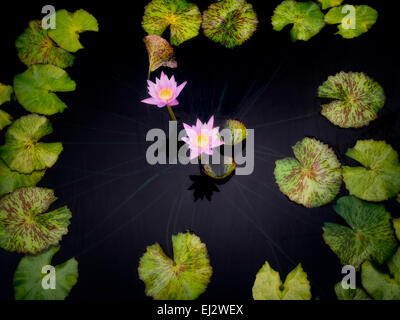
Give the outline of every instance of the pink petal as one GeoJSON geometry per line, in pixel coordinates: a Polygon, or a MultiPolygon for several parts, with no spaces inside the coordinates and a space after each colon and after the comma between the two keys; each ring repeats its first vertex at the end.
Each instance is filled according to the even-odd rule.
{"type": "Polygon", "coordinates": [[[178,87],[177,88],[175,93],[175,97],[178,97],[180,94],[182,90],[183,90],[187,83],[187,81],[183,83],[178,87]]]}
{"type": "Polygon", "coordinates": [[[152,97],[150,98],[148,98],[141,101],[143,103],[154,105],[158,105],[159,101],[156,99],[152,97]]]}
{"type": "Polygon", "coordinates": [[[207,128],[210,130],[212,130],[214,123],[214,116],[211,116],[211,117],[208,122],[207,124],[207,128]]]}
{"type": "Polygon", "coordinates": [[[178,99],[177,101],[176,99],[168,103],[170,106],[174,106],[179,105],[178,99]]]}
{"type": "Polygon", "coordinates": [[[166,106],[167,104],[167,102],[163,101],[161,101],[157,103],[157,107],[161,108],[166,106]]]}
{"type": "Polygon", "coordinates": [[[190,160],[197,158],[201,153],[200,152],[198,149],[196,150],[191,149],[190,156],[190,160]]]}

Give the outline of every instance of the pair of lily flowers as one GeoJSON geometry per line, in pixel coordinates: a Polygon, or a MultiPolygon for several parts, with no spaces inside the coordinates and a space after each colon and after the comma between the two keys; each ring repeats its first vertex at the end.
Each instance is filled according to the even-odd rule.
{"type": "MultiPolygon", "coordinates": [[[[203,123],[197,118],[196,125],[190,126],[185,123],[183,123],[187,136],[181,139],[189,146],[190,152],[190,160],[199,157],[203,154],[212,155],[213,153],[212,149],[224,144],[219,135],[219,127],[214,127],[214,116],[212,116],[207,123],[203,123]]],[[[167,108],[173,121],[177,121],[171,107],[179,105],[177,98],[188,82],[185,82],[178,86],[173,75],[170,79],[162,72],[160,78],[156,78],[156,82],[148,81],[148,92],[151,97],[141,101],[144,103],[154,105],[160,108],[168,107],[167,108]]]]}

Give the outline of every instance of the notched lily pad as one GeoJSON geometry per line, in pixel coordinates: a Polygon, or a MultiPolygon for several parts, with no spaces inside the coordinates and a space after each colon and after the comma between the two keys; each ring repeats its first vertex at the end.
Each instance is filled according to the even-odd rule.
{"type": "Polygon", "coordinates": [[[57,46],[48,35],[47,30],[43,29],[40,21],[31,21],[28,27],[18,38],[15,43],[19,57],[22,63],[28,66],[39,64],[51,64],[64,69],[73,65],[75,57],[67,51],[57,46]]]}
{"type": "Polygon", "coordinates": [[[357,141],[355,147],[348,150],[346,154],[349,157],[359,162],[363,166],[355,167],[344,166],[343,171],[344,181],[349,192],[359,198],[368,201],[380,202],[387,200],[396,196],[400,190],[400,165],[397,152],[388,144],[384,141],[364,140],[357,141]]]}
{"type": "Polygon", "coordinates": [[[71,213],[66,206],[62,207],[48,213],[49,206],[56,201],[53,190],[35,187],[24,187],[6,195],[0,199],[0,247],[8,251],[13,252],[35,254],[39,253],[47,249],[51,246],[57,245],[63,236],[68,233],[69,220],[71,219],[71,213]]]}
{"type": "Polygon", "coordinates": [[[351,6],[347,5],[333,8],[326,14],[324,19],[327,24],[339,24],[337,34],[341,35],[343,38],[350,39],[357,37],[367,32],[376,22],[378,18],[378,12],[374,9],[370,7],[365,5],[355,6],[351,6]],[[354,17],[355,21],[352,21],[350,8],[354,8],[354,17]]]}
{"type": "Polygon", "coordinates": [[[324,232],[323,237],[325,242],[340,259],[342,265],[349,265],[353,266],[358,270],[360,266],[365,260],[369,259],[381,264],[391,257],[395,251],[398,244],[395,237],[390,213],[386,211],[384,206],[363,201],[352,196],[348,196],[340,198],[334,208],[337,213],[348,223],[349,227],[331,223],[326,223],[323,228],[324,232]]]}
{"type": "Polygon", "coordinates": [[[97,32],[99,30],[98,23],[95,17],[94,17],[86,11],[81,9],[71,13],[63,9],[56,12],[56,19],[57,24],[56,29],[51,29],[48,33],[51,38],[62,48],[70,52],[75,52],[83,48],[83,47],[79,40],[79,34],[86,31],[93,31],[97,32]]]}
{"type": "Polygon", "coordinates": [[[290,200],[309,208],[317,207],[325,205],[333,201],[338,194],[342,183],[342,174],[341,165],[333,150],[323,143],[315,139],[310,138],[306,138],[294,145],[293,150],[296,158],[287,158],[276,161],[276,165],[274,173],[276,181],[280,189],[290,200]]]}
{"type": "Polygon", "coordinates": [[[153,0],[146,6],[142,24],[144,30],[150,35],[154,34],[160,36],[170,27],[171,35],[170,43],[175,46],[177,46],[188,40],[197,36],[202,22],[202,17],[199,9],[196,5],[185,0],[153,0]]]}
{"type": "Polygon", "coordinates": [[[344,289],[342,286],[341,282],[335,285],[335,292],[338,300],[372,300],[364,290],[360,288],[352,289],[344,289]]]}
{"type": "Polygon", "coordinates": [[[364,262],[362,266],[361,280],[363,286],[370,296],[371,296],[376,300],[400,300],[400,247],[389,261],[388,260],[387,266],[389,270],[390,274],[387,274],[378,269],[374,264],[369,261],[364,262]]]}
{"type": "Polygon", "coordinates": [[[378,111],[383,108],[386,100],[385,93],[382,87],[376,82],[364,73],[344,72],[340,72],[334,76],[330,76],[327,81],[322,84],[319,88],[319,97],[324,98],[335,99],[330,103],[322,106],[322,115],[334,124],[343,128],[359,128],[367,125],[378,117],[378,111]]]}
{"type": "Polygon", "coordinates": [[[194,300],[206,290],[212,274],[212,269],[210,264],[206,247],[197,236],[188,232],[172,236],[173,248],[173,260],[166,255],[158,243],[148,247],[147,250],[141,258],[138,270],[140,279],[144,282],[146,287],[145,291],[147,296],[151,296],[156,300],[194,300]]]}
{"type": "Polygon", "coordinates": [[[35,171],[30,174],[21,174],[16,171],[12,171],[4,162],[4,161],[0,159],[0,197],[17,189],[17,188],[35,186],[42,178],[44,176],[45,170],[39,171],[35,171]]]}
{"type": "Polygon", "coordinates": [[[203,165],[203,172],[208,176],[214,179],[220,180],[224,179],[228,177],[233,173],[236,168],[236,164],[232,158],[230,157],[222,157],[221,155],[221,160],[219,164],[212,164],[211,158],[208,164],[203,165]]]}
{"type": "Polygon", "coordinates": [[[232,133],[232,137],[231,141],[224,141],[225,146],[226,145],[235,145],[245,140],[247,137],[248,132],[244,124],[239,121],[235,120],[228,120],[224,123],[223,128],[225,129],[229,129],[232,133]]]}
{"type": "Polygon", "coordinates": [[[60,153],[62,152],[63,148],[61,143],[44,143],[38,142],[41,138],[52,133],[53,130],[49,120],[45,117],[32,114],[33,115],[24,116],[14,122],[8,129],[5,136],[5,145],[0,147],[0,156],[11,169],[23,173],[28,174],[38,170],[43,170],[52,167],[57,160],[60,153]]]}
{"type": "Polygon", "coordinates": [[[323,10],[333,7],[335,7],[341,5],[344,0],[318,0],[319,3],[320,1],[323,10]]]}
{"type": "Polygon", "coordinates": [[[148,35],[143,40],[146,46],[147,51],[149,56],[149,68],[150,72],[153,72],[162,66],[172,68],[177,68],[177,63],[175,59],[175,53],[173,47],[166,40],[159,36],[155,35],[148,35]]]}
{"type": "Polygon", "coordinates": [[[21,259],[15,272],[13,281],[15,296],[15,300],[64,300],[69,294],[71,290],[77,282],[78,278],[78,261],[74,258],[70,259],[64,263],[55,266],[55,289],[44,289],[42,284],[43,280],[47,286],[50,281],[45,281],[46,274],[42,273],[43,267],[52,265],[52,257],[59,251],[60,247],[52,247],[47,251],[35,256],[26,256],[21,259]]]}
{"type": "Polygon", "coordinates": [[[253,6],[244,0],[223,0],[210,5],[208,9],[203,12],[203,23],[202,25],[205,35],[212,40],[223,45],[228,48],[232,48],[241,45],[251,37],[257,29],[258,23],[257,15],[253,8],[253,6]]]}
{"type": "Polygon", "coordinates": [[[28,111],[35,113],[47,115],[52,115],[59,112],[63,112],[67,107],[57,96],[54,92],[65,92],[74,91],[76,87],[76,83],[68,76],[67,72],[62,69],[52,65],[33,65],[28,70],[21,74],[15,76],[14,81],[14,88],[16,96],[20,104],[28,111]]]}
{"type": "Polygon", "coordinates": [[[267,261],[257,274],[252,291],[254,300],[311,300],[312,297],[310,284],[307,278],[307,274],[303,270],[301,264],[300,264],[288,274],[284,283],[282,283],[279,273],[271,268],[267,261]]]}
{"type": "Polygon", "coordinates": [[[286,26],[290,24],[294,24],[290,32],[292,41],[301,40],[307,41],[314,36],[318,34],[325,25],[324,19],[324,15],[321,11],[319,5],[314,2],[297,2],[293,0],[286,0],[277,6],[272,17],[273,30],[280,31],[286,26]]]}

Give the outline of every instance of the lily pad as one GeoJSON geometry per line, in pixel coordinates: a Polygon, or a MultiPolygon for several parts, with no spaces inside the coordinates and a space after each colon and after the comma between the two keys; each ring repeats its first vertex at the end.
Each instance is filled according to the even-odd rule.
{"type": "Polygon", "coordinates": [[[318,0],[318,2],[320,2],[322,6],[323,11],[324,10],[329,8],[334,7],[341,5],[344,0],[318,0]]]}
{"type": "Polygon", "coordinates": [[[51,64],[64,69],[73,65],[75,57],[67,51],[57,46],[49,37],[47,30],[43,29],[40,21],[36,21],[29,22],[29,27],[20,35],[16,41],[16,46],[19,59],[20,57],[21,62],[28,66],[39,64],[51,64]]]}
{"type": "Polygon", "coordinates": [[[393,255],[397,247],[397,242],[395,237],[390,213],[386,211],[383,205],[376,204],[365,202],[352,196],[348,196],[340,198],[334,208],[337,213],[348,223],[349,227],[331,223],[326,223],[323,228],[324,232],[323,237],[325,242],[340,259],[342,265],[349,265],[353,266],[358,270],[361,264],[368,259],[375,261],[380,264],[382,264],[393,255]]]}
{"type": "Polygon", "coordinates": [[[247,130],[244,124],[239,121],[235,120],[227,120],[222,128],[226,129],[230,129],[232,133],[232,138],[231,143],[227,142],[223,143],[226,145],[235,145],[243,141],[247,138],[247,130]]]}
{"type": "Polygon", "coordinates": [[[76,87],[76,83],[70,79],[66,71],[53,65],[33,65],[28,70],[14,77],[14,88],[16,96],[20,104],[28,111],[35,113],[47,115],[52,115],[59,112],[63,112],[67,107],[57,96],[54,92],[65,92],[74,91],[76,87]]]}
{"type": "Polygon", "coordinates": [[[399,241],[400,241],[400,218],[396,219],[394,219],[393,222],[394,227],[396,235],[399,241]]]}
{"type": "Polygon", "coordinates": [[[177,46],[188,40],[197,36],[202,22],[202,17],[199,8],[194,4],[190,3],[185,0],[153,0],[146,6],[142,24],[144,30],[150,35],[154,34],[160,36],[164,33],[167,28],[170,27],[171,35],[170,43],[175,46],[177,46]]]}
{"type": "Polygon", "coordinates": [[[44,143],[38,142],[41,138],[52,133],[53,131],[50,121],[45,117],[32,114],[33,115],[24,116],[14,122],[8,129],[5,136],[6,144],[0,147],[0,156],[11,169],[23,173],[28,174],[38,170],[43,170],[52,167],[56,162],[60,153],[62,152],[63,148],[61,143],[44,143]]]}
{"type": "Polygon", "coordinates": [[[350,194],[367,201],[381,202],[396,196],[400,190],[400,165],[397,152],[388,144],[384,141],[364,140],[357,141],[355,147],[348,150],[346,154],[349,157],[359,162],[363,166],[355,167],[343,166],[343,174],[346,187],[350,194]]]}
{"type": "Polygon", "coordinates": [[[322,115],[334,124],[343,128],[359,128],[367,125],[378,117],[378,111],[384,106],[386,99],[383,88],[376,82],[364,73],[340,72],[334,76],[330,76],[327,81],[322,84],[319,88],[319,97],[322,98],[336,99],[330,103],[322,106],[322,115]]]}
{"type": "Polygon", "coordinates": [[[203,12],[203,23],[202,25],[205,35],[212,40],[223,45],[228,48],[232,48],[241,45],[251,37],[257,29],[258,23],[257,15],[253,8],[253,6],[244,0],[224,0],[211,4],[208,9],[203,12]]]}
{"type": "Polygon", "coordinates": [[[36,187],[24,187],[6,195],[0,199],[0,247],[8,251],[13,252],[35,254],[39,253],[47,249],[51,246],[58,245],[63,235],[68,233],[69,220],[71,219],[71,213],[66,206],[62,207],[50,212],[47,212],[49,208],[57,199],[54,195],[53,190],[36,187]]]}
{"type": "Polygon", "coordinates": [[[306,138],[294,145],[293,149],[296,159],[292,158],[287,158],[276,161],[276,165],[274,173],[276,181],[280,189],[290,200],[309,208],[317,207],[325,205],[333,201],[338,194],[342,183],[342,174],[341,165],[334,152],[329,146],[315,139],[310,138],[306,138]]]}
{"type": "Polygon", "coordinates": [[[0,109],[0,131],[11,124],[13,119],[11,115],[10,115],[4,111],[0,109]]]}
{"type": "Polygon", "coordinates": [[[10,170],[8,166],[0,158],[0,197],[17,189],[17,188],[35,186],[42,178],[44,176],[45,170],[39,171],[35,171],[30,174],[21,174],[15,171],[10,170]]]}
{"type": "Polygon", "coordinates": [[[77,282],[78,278],[78,261],[74,258],[70,259],[64,263],[55,266],[55,289],[44,289],[42,284],[43,280],[46,284],[46,274],[42,273],[43,267],[52,265],[52,257],[59,251],[60,247],[52,247],[47,251],[35,256],[26,256],[21,259],[15,272],[13,282],[16,300],[64,300],[69,294],[71,290],[77,282]]]}
{"type": "Polygon", "coordinates": [[[1,105],[7,102],[11,101],[11,97],[13,92],[13,90],[12,86],[2,84],[1,82],[0,85],[0,105],[1,105]]]}
{"type": "Polygon", "coordinates": [[[156,300],[194,300],[205,291],[212,275],[212,269],[210,264],[206,247],[196,235],[187,232],[172,236],[173,248],[173,260],[166,255],[158,243],[148,247],[146,253],[141,257],[138,270],[140,279],[144,281],[146,287],[145,291],[147,296],[151,296],[156,300]]]}
{"type": "Polygon", "coordinates": [[[351,39],[359,36],[367,32],[376,22],[378,18],[378,12],[374,9],[366,5],[361,5],[359,6],[354,6],[355,10],[355,26],[353,29],[350,25],[349,20],[343,21],[349,14],[349,12],[342,13],[343,6],[332,8],[325,16],[325,22],[328,24],[339,24],[338,29],[340,30],[336,33],[347,39],[351,39]],[[347,29],[343,28],[343,22],[348,24],[347,29]]]}
{"type": "Polygon", "coordinates": [[[338,300],[372,300],[364,290],[360,288],[352,289],[344,289],[342,286],[341,282],[335,285],[335,292],[338,300]]]}
{"type": "Polygon", "coordinates": [[[389,261],[388,261],[387,265],[390,273],[390,275],[383,272],[378,269],[374,264],[369,261],[364,262],[362,266],[362,271],[361,276],[362,284],[365,289],[371,297],[372,296],[375,300],[400,300],[400,247],[389,261]]]}
{"type": "Polygon", "coordinates": [[[177,63],[175,59],[175,53],[173,47],[166,40],[159,36],[155,35],[149,35],[144,38],[144,40],[149,57],[149,64],[150,64],[149,68],[150,72],[152,72],[163,66],[173,68],[177,68],[177,63]]]}
{"type": "Polygon", "coordinates": [[[236,164],[232,158],[228,157],[222,157],[221,155],[221,160],[219,164],[212,164],[211,158],[208,164],[203,165],[203,172],[210,177],[214,179],[220,180],[224,179],[228,177],[233,173],[236,168],[236,164]]]}
{"type": "Polygon", "coordinates": [[[271,268],[267,261],[257,274],[252,291],[254,300],[311,300],[311,289],[310,284],[307,278],[307,274],[303,270],[301,264],[300,264],[288,274],[284,283],[282,283],[279,273],[271,268]]]}
{"type": "Polygon", "coordinates": [[[98,23],[95,17],[94,17],[86,11],[81,9],[71,13],[63,9],[56,12],[57,25],[56,29],[51,29],[48,33],[51,38],[62,48],[70,52],[75,52],[83,48],[83,47],[79,40],[79,34],[86,31],[93,31],[97,32],[99,30],[98,23]]]}
{"type": "Polygon", "coordinates": [[[293,0],[286,0],[277,6],[272,17],[273,30],[280,31],[286,26],[293,23],[293,26],[290,32],[292,41],[301,40],[307,41],[319,33],[321,29],[325,26],[324,15],[321,11],[319,5],[314,2],[297,2],[293,0]]]}

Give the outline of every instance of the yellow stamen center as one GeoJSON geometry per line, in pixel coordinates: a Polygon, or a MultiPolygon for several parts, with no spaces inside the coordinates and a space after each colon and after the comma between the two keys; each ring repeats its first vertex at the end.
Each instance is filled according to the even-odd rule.
{"type": "Polygon", "coordinates": [[[196,143],[199,148],[203,148],[207,146],[209,142],[209,139],[207,135],[201,134],[197,136],[197,140],[196,143]]]}
{"type": "Polygon", "coordinates": [[[159,98],[163,100],[168,101],[173,97],[173,93],[171,89],[169,88],[166,88],[162,89],[159,93],[159,98]]]}

